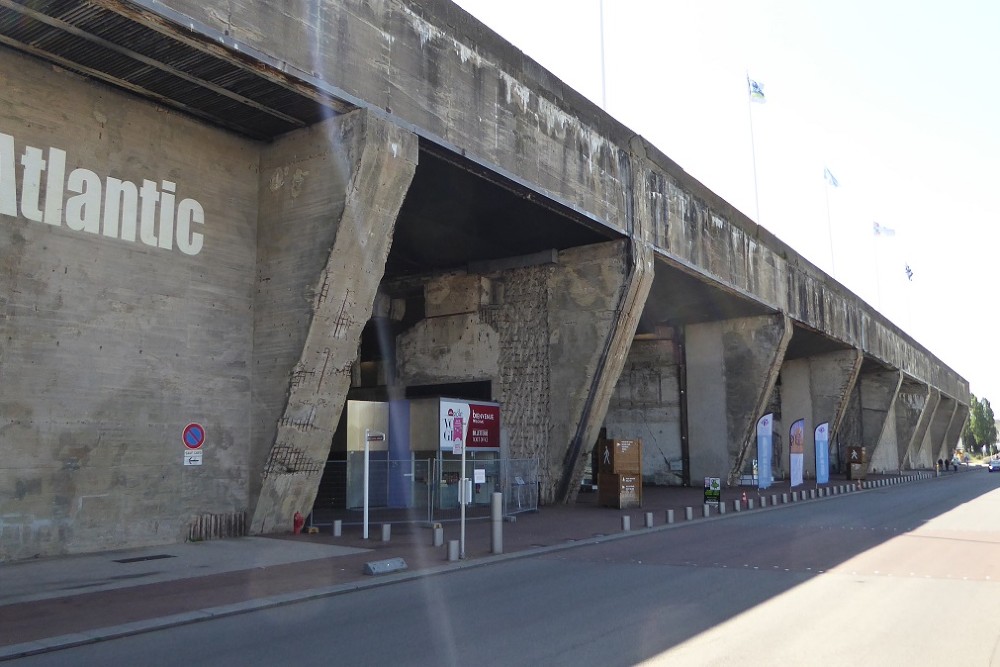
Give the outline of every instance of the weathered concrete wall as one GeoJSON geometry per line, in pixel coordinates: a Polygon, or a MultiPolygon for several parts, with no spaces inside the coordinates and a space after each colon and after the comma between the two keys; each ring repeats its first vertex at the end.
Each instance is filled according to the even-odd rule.
{"type": "MultiPolygon", "coordinates": [[[[612,385],[619,371],[598,368],[615,323],[627,273],[626,243],[612,242],[560,251],[557,265],[516,269],[487,276],[502,284],[503,303],[481,304],[478,312],[451,314],[452,309],[468,310],[490,292],[480,288],[480,278],[458,274],[438,277],[425,288],[426,295],[449,295],[431,299],[427,318],[397,339],[398,379],[403,384],[428,384],[491,379],[494,383],[494,397],[502,406],[502,422],[509,435],[511,458],[539,458],[543,502],[553,502],[567,472],[566,457],[571,442],[585,414],[585,404],[592,393],[596,373],[613,373],[612,385]],[[433,303],[452,304],[445,312],[433,303]]],[[[581,458],[588,455],[605,412],[600,406],[587,421],[581,458]]],[[[630,341],[635,328],[621,334],[630,341]]]]}
{"type": "Polygon", "coordinates": [[[956,447],[965,424],[968,419],[970,410],[969,406],[959,404],[956,409],[952,422],[946,434],[944,445],[942,452],[942,458],[950,459],[956,447]]]}
{"type": "Polygon", "coordinates": [[[896,471],[900,469],[900,462],[898,456],[897,407],[899,403],[897,399],[887,413],[885,423],[874,450],[869,449],[869,461],[868,470],[873,472],[896,471]]]}
{"type": "MultiPolygon", "coordinates": [[[[355,360],[362,330],[372,313],[374,300],[382,278],[398,213],[415,172],[417,159],[417,137],[360,110],[276,145],[267,156],[268,171],[261,175],[261,227],[299,228],[303,234],[287,234],[287,241],[263,249],[259,281],[266,282],[273,276],[287,289],[272,289],[260,294],[262,339],[274,339],[275,329],[288,331],[285,347],[271,350],[272,359],[255,383],[280,383],[288,393],[262,473],[262,482],[251,525],[252,533],[266,533],[289,528],[295,511],[309,514],[350,385],[350,367],[355,360]],[[311,266],[298,266],[298,250],[311,241],[310,230],[326,225],[336,227],[323,267],[316,272],[316,252],[306,250],[311,266]],[[290,376],[282,373],[307,323],[308,328],[290,376]],[[310,313],[303,315],[300,301],[311,296],[310,313]],[[292,318],[286,322],[280,316],[284,308],[292,318]],[[281,275],[290,270],[292,278],[281,275]]],[[[270,436],[264,423],[260,432],[264,438],[270,436]]]]}
{"type": "Polygon", "coordinates": [[[681,400],[679,382],[680,361],[677,357],[677,350],[669,329],[654,339],[638,339],[634,341],[610,402],[605,421],[608,439],[642,439],[642,466],[644,483],[659,485],[680,485],[683,480],[681,428],[681,400]]]}
{"type": "Polygon", "coordinates": [[[895,443],[886,443],[883,434],[889,422],[894,422],[894,416],[890,419],[890,411],[894,404],[902,381],[902,374],[896,369],[863,373],[859,376],[862,429],[862,443],[867,449],[868,458],[870,463],[875,460],[895,460],[895,443]],[[890,447],[894,452],[888,453],[879,451],[890,447]]]}
{"type": "Polygon", "coordinates": [[[396,339],[397,379],[404,385],[416,385],[481,381],[492,381],[493,396],[502,406],[501,425],[509,437],[511,458],[536,457],[546,450],[550,428],[549,401],[549,338],[547,309],[548,281],[554,266],[537,266],[510,270],[489,277],[502,285],[503,298],[499,303],[483,302],[480,287],[483,276],[459,274],[438,275],[425,288],[427,317],[396,339]],[[454,312],[457,305],[470,312],[454,312]],[[451,304],[443,310],[439,304],[451,304]]]}
{"type": "Polygon", "coordinates": [[[0,430],[0,560],[182,541],[192,516],[210,514],[238,521],[248,506],[253,283],[256,241],[257,145],[5,50],[0,65],[0,134],[12,137],[12,155],[0,156],[0,182],[16,174],[16,204],[0,186],[0,430]],[[188,422],[199,422],[207,429],[203,466],[183,466],[182,430],[188,422]],[[110,177],[136,185],[134,206],[127,195],[119,199],[119,216],[111,216],[105,197],[116,185],[110,177]],[[27,177],[20,160],[32,147],[46,168],[27,177]],[[36,203],[52,224],[32,220],[36,203]],[[66,151],[63,178],[58,177],[59,151],[66,151]]]}
{"type": "Polygon", "coordinates": [[[931,387],[927,401],[922,412],[915,431],[910,448],[908,450],[904,466],[910,469],[915,469],[923,467],[923,460],[931,461],[929,436],[931,424],[937,411],[938,406],[941,400],[941,393],[931,387]]]}
{"type": "MultiPolygon", "coordinates": [[[[789,430],[794,422],[800,419],[804,419],[803,460],[803,474],[805,478],[815,478],[815,435],[814,431],[816,424],[813,417],[814,409],[812,398],[812,382],[809,359],[798,359],[784,362],[781,369],[781,414],[785,433],[789,430]]],[[[789,461],[786,469],[791,470],[789,461]]]]}
{"type": "Polygon", "coordinates": [[[894,408],[896,419],[895,430],[897,437],[896,445],[897,451],[896,456],[900,467],[908,465],[908,453],[916,438],[918,428],[930,395],[929,387],[905,379],[900,388],[894,408]]]}
{"type": "Polygon", "coordinates": [[[770,401],[792,333],[791,321],[780,315],[775,315],[694,325],[686,327],[690,458],[692,480],[708,476],[725,476],[732,483],[741,470],[748,449],[754,440],[756,422],[770,401]]]}

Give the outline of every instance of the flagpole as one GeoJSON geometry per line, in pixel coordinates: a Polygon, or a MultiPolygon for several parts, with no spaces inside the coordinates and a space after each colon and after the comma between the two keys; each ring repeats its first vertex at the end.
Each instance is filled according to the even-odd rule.
{"type": "Polygon", "coordinates": [[[601,103],[602,109],[607,110],[606,101],[606,82],[605,59],[604,15],[604,1],[600,0],[599,4],[600,18],[600,47],[601,69],[601,103]]]}
{"type": "Polygon", "coordinates": [[[749,73],[747,69],[746,73],[748,112],[750,128],[753,168],[755,195],[756,221],[759,225],[761,221],[759,210],[759,197],[755,150],[755,144],[753,128],[752,113],[752,102],[751,98],[749,73]]]}
{"type": "Polygon", "coordinates": [[[877,287],[877,308],[881,313],[881,301],[880,278],[879,263],[878,259],[879,253],[878,240],[879,232],[875,232],[873,243],[874,247],[875,259],[876,287],[877,287]]]}
{"type": "Polygon", "coordinates": [[[829,185],[824,177],[824,190],[826,205],[829,241],[831,257],[831,275],[836,279],[835,262],[835,258],[833,241],[829,197],[829,185]]]}

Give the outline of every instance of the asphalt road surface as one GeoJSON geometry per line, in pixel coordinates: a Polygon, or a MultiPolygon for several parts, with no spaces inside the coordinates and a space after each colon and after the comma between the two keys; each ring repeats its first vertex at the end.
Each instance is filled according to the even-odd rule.
{"type": "Polygon", "coordinates": [[[1000,475],[977,472],[703,521],[616,541],[573,549],[40,655],[18,661],[23,665],[550,665],[629,665],[641,663],[679,665],[1000,665],[1000,475]]]}

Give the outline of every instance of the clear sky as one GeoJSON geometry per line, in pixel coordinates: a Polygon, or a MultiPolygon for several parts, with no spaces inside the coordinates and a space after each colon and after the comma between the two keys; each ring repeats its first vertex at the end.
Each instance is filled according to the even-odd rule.
{"type": "Polygon", "coordinates": [[[612,116],[644,136],[695,177],[875,307],[968,380],[975,395],[988,398],[1000,415],[1000,317],[994,304],[1000,232],[994,193],[1000,190],[1000,3],[995,0],[696,0],[603,0],[604,91],[602,96],[601,0],[456,0],[463,7],[577,90],[605,108],[612,116]],[[762,84],[767,102],[748,106],[746,75],[762,84]],[[894,236],[874,235],[874,222],[895,231],[894,236]],[[822,178],[826,167],[839,181],[835,189],[822,178]]]}

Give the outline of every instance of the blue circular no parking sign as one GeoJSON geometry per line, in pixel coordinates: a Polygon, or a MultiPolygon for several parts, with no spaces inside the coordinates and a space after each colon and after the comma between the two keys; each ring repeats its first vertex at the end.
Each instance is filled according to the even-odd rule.
{"type": "Polygon", "coordinates": [[[182,441],[186,448],[191,449],[197,449],[201,448],[205,440],[205,430],[203,426],[197,423],[191,423],[184,427],[182,434],[182,441]]]}

